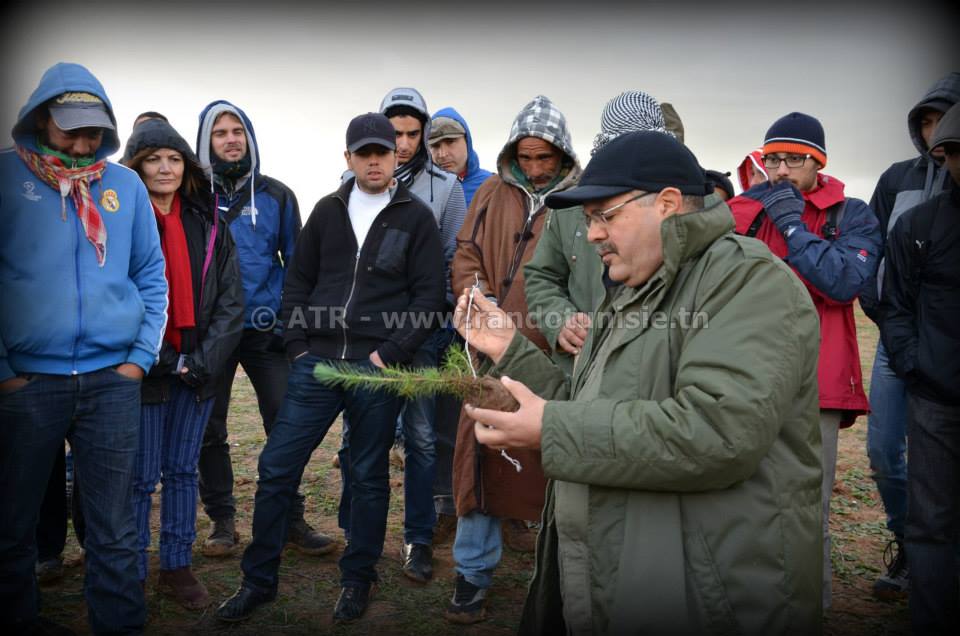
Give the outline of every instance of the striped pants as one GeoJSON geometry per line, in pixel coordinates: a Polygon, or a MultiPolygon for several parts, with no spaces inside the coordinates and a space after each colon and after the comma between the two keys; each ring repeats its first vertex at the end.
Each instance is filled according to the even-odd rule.
{"type": "Polygon", "coordinates": [[[169,402],[157,404],[143,404],[141,408],[141,432],[133,485],[133,502],[137,525],[139,557],[138,565],[140,581],[147,576],[147,549],[151,544],[150,529],[151,500],[157,483],[161,482],[160,568],[166,571],[191,565],[195,530],[198,489],[197,467],[204,430],[213,406],[213,398],[198,402],[194,390],[182,383],[176,383],[169,402]]]}

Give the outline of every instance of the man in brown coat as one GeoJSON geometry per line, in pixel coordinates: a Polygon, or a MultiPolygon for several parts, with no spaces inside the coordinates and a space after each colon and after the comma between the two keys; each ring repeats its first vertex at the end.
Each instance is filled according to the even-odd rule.
{"type": "MultiPolygon", "coordinates": [[[[543,204],[547,195],[565,190],[575,185],[581,170],[570,140],[564,117],[548,98],[538,95],[520,111],[497,161],[498,174],[489,178],[476,192],[457,238],[457,249],[452,262],[452,288],[458,292],[478,283],[478,291],[504,309],[527,337],[549,354],[548,343],[529,318],[524,289],[523,266],[533,255],[536,244],[549,219],[549,209],[543,204]]],[[[457,573],[456,589],[445,616],[453,622],[470,623],[484,619],[484,598],[502,551],[501,520],[506,534],[518,529],[534,539],[525,521],[539,521],[544,500],[545,482],[539,450],[514,451],[507,455],[476,443],[472,421],[461,414],[454,459],[454,495],[459,524],[453,550],[457,573]]]]}

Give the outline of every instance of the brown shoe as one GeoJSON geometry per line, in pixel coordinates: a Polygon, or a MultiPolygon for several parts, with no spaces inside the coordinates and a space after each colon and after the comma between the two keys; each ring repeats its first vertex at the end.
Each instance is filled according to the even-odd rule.
{"type": "Polygon", "coordinates": [[[225,519],[227,520],[213,521],[213,529],[208,538],[204,541],[201,552],[204,556],[217,558],[224,557],[228,557],[234,555],[238,549],[239,535],[235,528],[235,524],[234,519],[225,519]]]}
{"type": "Polygon", "coordinates": [[[206,587],[193,575],[191,567],[187,566],[172,570],[161,570],[158,579],[158,589],[163,593],[175,599],[179,604],[188,609],[199,610],[209,606],[211,599],[206,587]]]}
{"type": "Polygon", "coordinates": [[[437,521],[433,529],[433,537],[432,541],[433,545],[438,545],[446,543],[452,539],[455,535],[457,527],[457,517],[453,515],[439,513],[437,516],[437,521]]]}
{"type": "Polygon", "coordinates": [[[531,553],[535,551],[538,528],[529,526],[526,521],[510,519],[502,522],[501,526],[504,543],[510,548],[515,551],[523,553],[531,553]]]}

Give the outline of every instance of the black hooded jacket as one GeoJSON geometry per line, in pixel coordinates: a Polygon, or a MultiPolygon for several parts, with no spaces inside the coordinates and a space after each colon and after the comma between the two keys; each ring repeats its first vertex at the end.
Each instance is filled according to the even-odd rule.
{"type": "MultiPolygon", "coordinates": [[[[943,108],[960,101],[960,72],[952,72],[935,83],[910,111],[907,118],[908,132],[919,156],[892,164],[880,177],[870,202],[870,207],[878,215],[882,238],[885,242],[899,216],[904,212],[932,198],[948,187],[950,179],[946,169],[929,157],[927,147],[921,135],[921,115],[924,108],[930,107],[943,108]]],[[[879,324],[879,281],[883,281],[883,271],[887,265],[882,264],[876,276],[867,281],[859,297],[861,307],[870,318],[879,324]]]]}
{"type": "MultiPolygon", "coordinates": [[[[235,247],[231,234],[225,225],[218,223],[213,201],[204,190],[188,197],[181,185],[181,216],[190,260],[193,282],[194,309],[196,320],[192,351],[186,351],[205,380],[196,390],[197,401],[206,400],[214,395],[215,383],[213,379],[223,368],[230,354],[239,342],[242,333],[243,315],[243,293],[235,247]]],[[[168,123],[161,120],[148,120],[135,127],[127,145],[124,162],[128,164],[142,150],[149,148],[167,148],[178,151],[185,159],[184,181],[199,177],[199,185],[204,185],[203,171],[195,155],[187,143],[168,123]]],[[[143,382],[141,402],[147,404],[168,401],[172,384],[181,381],[175,374],[179,355],[168,342],[163,341],[159,359],[143,382]]]]}
{"type": "Polygon", "coordinates": [[[893,369],[907,384],[908,390],[933,401],[960,406],[960,273],[960,185],[951,181],[952,188],[901,216],[889,237],[886,255],[888,260],[880,306],[884,329],[880,332],[893,369]]]}

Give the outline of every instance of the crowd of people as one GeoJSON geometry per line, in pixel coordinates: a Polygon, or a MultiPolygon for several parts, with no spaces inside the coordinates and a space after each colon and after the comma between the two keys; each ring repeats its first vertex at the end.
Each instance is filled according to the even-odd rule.
{"type": "Polygon", "coordinates": [[[443,615],[460,625],[482,621],[504,545],[537,555],[519,627],[520,633],[818,633],[831,599],[830,507],[840,431],[868,414],[867,453],[892,536],[873,593],[883,599],[907,597],[916,634],[949,634],[960,621],[960,223],[960,73],[951,73],[933,85],[906,117],[917,155],[885,170],[869,203],[846,195],[843,181],[827,173],[827,134],[817,117],[793,111],[772,122],[737,165],[738,195],[727,171],[703,168],[674,108],[643,91],[627,90],[606,103],[588,163],[581,167],[563,112],[542,94],[519,109],[491,171],[482,169],[466,119],[452,106],[431,113],[421,92],[400,86],[347,124],[340,187],[317,202],[303,224],[294,192],[264,173],[252,121],[239,106],[217,99],[201,110],[194,148],[158,111],[138,115],[119,164],[106,159],[121,149],[113,107],[101,82],[82,65],[60,62],[46,71],[12,128],[14,146],[0,153],[0,409],[0,617],[6,633],[71,633],[40,615],[39,583],[58,577],[70,513],[86,565],[84,593],[92,632],[130,635],[144,631],[153,494],[160,483],[159,590],[192,611],[212,606],[219,621],[244,621],[276,597],[284,546],[315,556],[341,551],[334,622],[361,620],[373,597],[388,524],[390,455],[399,451],[403,462],[402,574],[425,586],[433,578],[433,550],[451,539],[457,580],[443,615]],[[462,346],[475,373],[497,378],[515,406],[499,410],[445,396],[403,398],[379,386],[318,383],[316,365],[333,363],[375,377],[387,369],[440,367],[449,351],[462,346]],[[231,390],[240,365],[254,388],[264,435],[248,543],[237,526],[229,437],[231,390]],[[341,415],[339,538],[308,524],[300,481],[312,453],[341,415]],[[223,559],[242,551],[240,587],[216,602],[192,568],[199,503],[212,523],[198,550],[223,559]],[[867,398],[861,369],[854,309],[857,301],[881,332],[867,398]]]}

